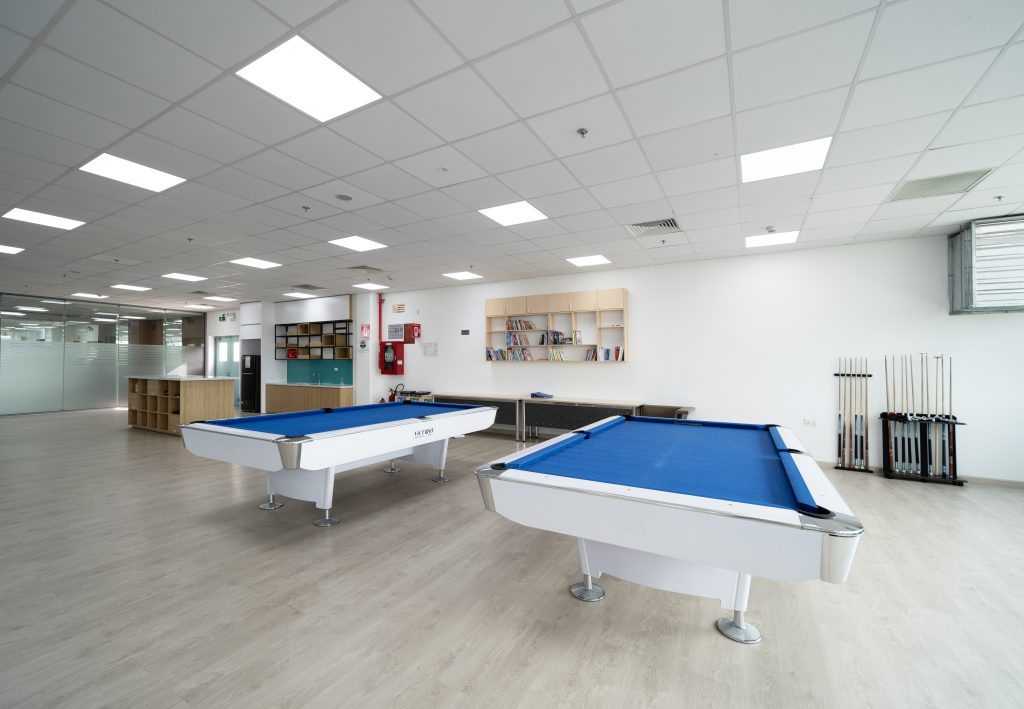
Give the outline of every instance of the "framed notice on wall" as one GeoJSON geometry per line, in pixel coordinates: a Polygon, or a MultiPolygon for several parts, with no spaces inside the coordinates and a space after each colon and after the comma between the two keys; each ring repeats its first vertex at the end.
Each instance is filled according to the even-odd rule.
{"type": "Polygon", "coordinates": [[[404,340],[404,324],[389,324],[387,327],[388,336],[387,337],[388,340],[404,340]]]}

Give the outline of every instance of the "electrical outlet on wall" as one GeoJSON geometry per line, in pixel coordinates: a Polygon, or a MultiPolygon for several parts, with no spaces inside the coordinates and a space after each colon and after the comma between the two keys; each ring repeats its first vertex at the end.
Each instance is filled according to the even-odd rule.
{"type": "Polygon", "coordinates": [[[803,426],[811,428],[815,428],[819,425],[816,418],[803,418],[803,426]]]}

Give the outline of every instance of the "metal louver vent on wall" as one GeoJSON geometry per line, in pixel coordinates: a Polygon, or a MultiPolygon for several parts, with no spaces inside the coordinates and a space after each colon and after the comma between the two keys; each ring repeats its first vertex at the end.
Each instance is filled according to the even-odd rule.
{"type": "Polygon", "coordinates": [[[920,198],[967,192],[992,171],[988,169],[973,171],[907,181],[893,194],[889,201],[895,201],[920,198]]]}
{"type": "Polygon", "coordinates": [[[1011,217],[972,221],[960,233],[950,237],[949,246],[950,312],[954,314],[1019,310],[1024,310],[1024,214],[1011,217]]]}
{"type": "Polygon", "coordinates": [[[665,234],[676,233],[682,231],[679,226],[675,218],[669,218],[665,219],[626,225],[626,228],[632,236],[636,237],[660,234],[665,234]]]}

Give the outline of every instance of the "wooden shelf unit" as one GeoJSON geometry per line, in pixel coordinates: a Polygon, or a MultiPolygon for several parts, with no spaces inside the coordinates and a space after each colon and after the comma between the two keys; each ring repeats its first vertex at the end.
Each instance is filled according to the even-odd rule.
{"type": "Polygon", "coordinates": [[[279,324],[275,325],[275,360],[321,360],[352,359],[352,320],[333,320],[331,321],[279,324]]]}
{"type": "Polygon", "coordinates": [[[517,362],[626,362],[628,322],[628,292],[620,288],[489,299],[485,300],[485,356],[488,361],[517,362]]]}
{"type": "Polygon", "coordinates": [[[180,436],[179,424],[212,419],[229,418],[234,417],[234,385],[232,379],[178,378],[174,377],[158,378],[130,377],[129,381],[128,408],[128,424],[133,427],[180,436]]]}

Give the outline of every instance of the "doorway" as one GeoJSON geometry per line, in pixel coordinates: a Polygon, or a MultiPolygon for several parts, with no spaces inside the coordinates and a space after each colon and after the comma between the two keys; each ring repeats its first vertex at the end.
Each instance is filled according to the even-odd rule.
{"type": "Polygon", "coordinates": [[[215,356],[214,375],[218,377],[234,377],[234,404],[238,407],[240,390],[240,341],[238,336],[215,337],[215,356]]]}

